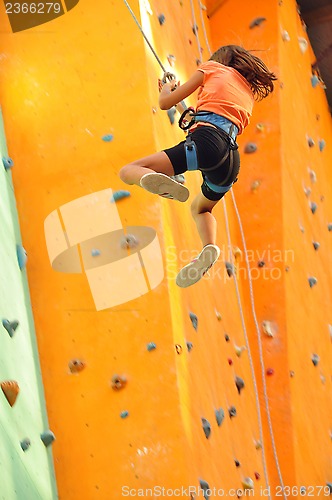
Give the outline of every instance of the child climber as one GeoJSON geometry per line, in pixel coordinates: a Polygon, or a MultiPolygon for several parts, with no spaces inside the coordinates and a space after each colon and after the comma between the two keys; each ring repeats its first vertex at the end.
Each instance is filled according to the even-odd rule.
{"type": "Polygon", "coordinates": [[[186,83],[177,86],[174,79],[164,84],[160,92],[159,103],[161,109],[166,110],[179,103],[198,89],[196,113],[185,112],[182,118],[187,118],[188,113],[192,119],[189,124],[189,132],[186,140],[173,147],[133,162],[123,167],[120,172],[120,178],[126,183],[140,186],[152,193],[183,202],[188,199],[189,191],[184,185],[171,178],[188,170],[200,170],[203,178],[201,189],[192,202],[191,209],[203,247],[197,258],[181,269],[176,279],[177,286],[187,287],[197,282],[217,260],[221,252],[216,243],[217,224],[212,212],[213,208],[237,180],[240,166],[240,157],[237,149],[236,138],[248,124],[255,99],[260,100],[268,96],[273,90],[276,77],[261,60],[240,46],[229,45],[220,47],[208,61],[202,64],[186,83]]]}

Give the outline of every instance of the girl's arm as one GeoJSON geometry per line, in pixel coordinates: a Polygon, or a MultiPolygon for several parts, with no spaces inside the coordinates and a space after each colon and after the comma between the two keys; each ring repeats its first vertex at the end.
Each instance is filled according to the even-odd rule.
{"type": "Polygon", "coordinates": [[[204,74],[200,71],[196,71],[190,78],[189,80],[182,85],[175,88],[177,82],[173,81],[169,82],[163,85],[159,98],[159,105],[162,110],[167,110],[169,109],[190,95],[203,83],[204,74]],[[173,87],[175,89],[172,91],[173,87]]]}

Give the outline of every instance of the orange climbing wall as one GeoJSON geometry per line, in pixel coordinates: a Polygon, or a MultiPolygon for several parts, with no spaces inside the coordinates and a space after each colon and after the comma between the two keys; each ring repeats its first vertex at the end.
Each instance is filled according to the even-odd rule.
{"type": "MultiPolygon", "coordinates": [[[[0,62],[0,94],[10,155],[15,159],[13,177],[24,245],[30,258],[27,265],[50,427],[57,436],[53,449],[60,499],[120,499],[130,488],[137,496],[152,497],[146,489],[158,486],[169,488],[191,487],[196,496],[200,479],[234,497],[246,477],[253,479],[255,496],[262,496],[280,499],[280,475],[286,486],[307,486],[311,497],[319,498],[317,487],[331,480],[331,341],[329,336],[331,275],[328,266],[332,233],[326,228],[331,219],[331,120],[322,88],[311,88],[310,67],[313,57],[309,49],[302,55],[296,37],[306,37],[292,1],[276,2],[207,2],[207,11],[199,12],[199,2],[194,2],[203,60],[209,58],[200,14],[204,18],[213,50],[224,43],[239,43],[256,50],[280,78],[273,96],[256,106],[251,125],[239,141],[242,158],[241,177],[234,190],[246,237],[265,367],[275,370],[272,376],[262,375],[257,337],[250,304],[248,273],[245,268],[243,246],[231,195],[226,195],[227,220],[221,203],[215,211],[219,222],[218,241],[223,254],[208,279],[187,290],[179,290],[174,283],[176,271],[201,249],[188,206],[175,204],[130,187],[130,197],[108,205],[112,190],[126,189],[116,174],[123,164],[181,140],[182,132],[170,124],[166,113],[157,110],[160,69],[123,2],[81,0],[70,12],[44,25],[12,35],[3,7],[1,13],[3,51],[0,62]],[[160,240],[151,253],[144,251],[151,243],[150,238],[131,252],[121,249],[121,232],[132,226],[153,228],[160,240]],[[227,223],[230,229],[231,243],[242,250],[242,257],[237,254],[238,280],[227,276],[224,263],[234,258],[228,246],[227,223]],[[111,262],[116,262],[117,289],[108,288],[110,279],[102,281],[111,262]],[[128,384],[122,391],[112,391],[111,381],[113,374],[125,375],[128,384]],[[85,369],[72,375],[67,364],[76,359],[85,362],[85,369]],[[259,150],[250,156],[243,152],[246,142],[255,141],[259,150]],[[262,321],[271,322],[274,338],[263,334],[262,321]],[[207,440],[202,429],[202,417],[210,423],[212,433],[207,440]],[[48,250],[53,256],[66,272],[52,270],[48,250]],[[98,274],[92,288],[87,258],[98,274]],[[221,408],[226,416],[219,428],[214,412],[221,408]],[[234,382],[237,375],[246,385],[239,395],[234,382]],[[249,30],[253,18],[266,17],[261,25],[249,30]],[[198,317],[197,332],[190,321],[190,311],[198,317]],[[270,416],[269,426],[263,378],[266,382],[270,416]],[[156,287],[145,294],[147,284],[154,276],[156,287]],[[327,147],[320,153],[317,142],[324,137],[327,147]],[[316,172],[317,182],[311,183],[308,167],[316,172]],[[318,283],[310,289],[307,279],[315,275],[318,283]],[[315,214],[310,212],[309,200],[319,205],[315,214]],[[288,30],[290,42],[282,41],[282,30],[288,30]],[[321,357],[316,367],[310,359],[314,353],[321,357]],[[306,135],[313,137],[316,146],[309,148],[306,135]],[[139,296],[126,302],[128,290],[139,296]],[[312,239],[320,242],[320,250],[313,250],[312,239]],[[234,405],[237,415],[230,419],[229,410],[234,405]],[[106,299],[121,301],[109,308],[106,299]],[[303,187],[313,190],[307,199],[303,187]],[[121,266],[124,258],[131,258],[130,264],[121,266]],[[146,349],[149,342],[155,343],[155,350],[146,349]],[[164,278],[157,262],[163,261],[164,278]],[[128,411],[127,418],[120,418],[121,411],[128,411]],[[100,250],[93,259],[90,252],[100,250]],[[187,342],[194,345],[188,353],[187,342]],[[271,425],[275,444],[272,448],[271,425]]],[[[190,0],[130,2],[163,63],[168,67],[167,54],[176,55],[175,71],[182,82],[195,70],[200,53],[194,33],[190,0]],[[163,13],[166,21],[161,27],[157,19],[163,13]]],[[[201,184],[198,173],[186,175],[192,198],[201,184]]]]}

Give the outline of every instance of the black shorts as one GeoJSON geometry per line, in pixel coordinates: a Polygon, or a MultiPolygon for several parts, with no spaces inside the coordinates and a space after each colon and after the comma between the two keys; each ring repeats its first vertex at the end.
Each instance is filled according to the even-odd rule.
{"type": "MultiPolygon", "coordinates": [[[[210,126],[198,126],[195,130],[191,132],[191,136],[196,145],[198,164],[198,169],[205,169],[213,166],[220,162],[225,154],[229,146],[226,138],[219,130],[210,126]]],[[[222,183],[227,177],[230,174],[227,184],[232,184],[236,179],[238,175],[240,167],[240,156],[238,150],[233,150],[233,161],[232,172],[229,172],[230,166],[230,158],[229,156],[219,168],[209,172],[201,172],[203,177],[203,182],[201,188],[203,195],[211,201],[216,201],[222,198],[225,193],[221,193],[214,191],[205,181],[206,177],[212,183],[217,185],[222,183]]],[[[185,141],[181,141],[178,145],[164,150],[171,162],[174,170],[174,175],[181,174],[188,170],[187,165],[185,147],[184,148],[185,141]]]]}

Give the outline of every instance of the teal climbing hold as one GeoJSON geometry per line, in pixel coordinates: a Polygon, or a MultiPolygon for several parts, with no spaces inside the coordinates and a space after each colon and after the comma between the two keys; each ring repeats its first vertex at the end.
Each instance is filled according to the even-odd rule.
{"type": "Polygon", "coordinates": [[[200,487],[203,492],[203,495],[205,500],[209,500],[210,496],[210,492],[211,492],[209,485],[206,481],[201,479],[202,480],[199,480],[200,487]]]}
{"type": "Polygon", "coordinates": [[[248,142],[245,146],[244,151],[244,153],[249,154],[255,153],[257,150],[258,149],[256,144],[252,142],[248,142]]]}
{"type": "Polygon", "coordinates": [[[26,267],[27,257],[27,253],[23,246],[21,245],[16,245],[16,249],[18,262],[20,270],[22,270],[26,267]]]}
{"type": "Polygon", "coordinates": [[[310,202],[310,208],[312,213],[315,214],[315,213],[317,209],[317,204],[314,202],[310,202]]]}
{"type": "Polygon", "coordinates": [[[316,251],[319,249],[320,245],[320,243],[315,241],[313,241],[313,246],[316,251]]]}
{"type": "Polygon", "coordinates": [[[317,284],[317,278],[313,277],[309,277],[308,280],[310,288],[311,288],[315,285],[317,284]]]}
{"type": "Polygon", "coordinates": [[[225,413],[224,415],[224,410],[221,408],[215,410],[215,415],[217,423],[218,426],[220,427],[224,419],[225,413]]]}
{"type": "Polygon", "coordinates": [[[26,438],[20,442],[20,445],[21,447],[24,452],[31,446],[31,442],[29,438],[26,438]]]}
{"type": "Polygon", "coordinates": [[[319,143],[319,150],[322,151],[323,151],[326,145],[326,143],[324,139],[320,139],[322,140],[319,140],[318,145],[319,143]]]}
{"type": "Polygon", "coordinates": [[[3,327],[5,328],[11,338],[13,337],[16,330],[19,325],[19,322],[16,320],[10,321],[7,319],[3,319],[2,322],[3,327]]]}
{"type": "Polygon", "coordinates": [[[54,434],[52,431],[48,430],[39,435],[44,445],[47,447],[52,444],[55,439],[56,439],[54,434]]]}
{"type": "Polygon", "coordinates": [[[311,83],[313,88],[315,88],[319,83],[319,79],[317,75],[313,74],[311,77],[311,83]]]}
{"type": "Polygon", "coordinates": [[[125,410],[120,413],[120,417],[123,419],[127,418],[129,416],[129,412],[126,410],[125,410]]]}
{"type": "Polygon", "coordinates": [[[320,359],[319,355],[314,353],[314,355],[313,353],[311,359],[314,366],[317,366],[320,360],[320,359]]]}
{"type": "Polygon", "coordinates": [[[195,330],[197,331],[198,325],[198,317],[192,312],[189,313],[190,319],[195,330]]]}
{"type": "Polygon", "coordinates": [[[237,388],[239,395],[241,392],[241,391],[245,386],[244,380],[240,377],[236,376],[235,379],[236,388],[237,388]]]}
{"type": "Polygon", "coordinates": [[[235,407],[233,406],[232,406],[228,409],[229,415],[230,419],[231,418],[237,415],[237,412],[235,407]]]}
{"type": "Polygon", "coordinates": [[[177,108],[173,107],[168,110],[167,109],[167,114],[169,118],[171,124],[173,125],[175,123],[175,119],[176,109],[177,108]]]}
{"type": "Polygon", "coordinates": [[[211,426],[208,420],[204,418],[201,418],[203,430],[205,435],[207,439],[210,437],[211,431],[211,426]]]}
{"type": "Polygon", "coordinates": [[[150,351],[155,350],[157,347],[155,343],[153,342],[149,342],[147,345],[147,350],[150,351]]]}
{"type": "Polygon", "coordinates": [[[235,267],[233,263],[229,262],[226,261],[225,264],[226,270],[229,277],[231,277],[235,275],[235,267]]]}
{"type": "Polygon", "coordinates": [[[14,165],[14,161],[9,157],[3,157],[2,160],[4,168],[7,170],[13,167],[14,165]]]}
{"type": "Polygon", "coordinates": [[[187,341],[186,344],[188,352],[192,352],[191,351],[193,348],[193,344],[191,342],[187,341]]]}
{"type": "Polygon", "coordinates": [[[331,232],[332,230],[332,223],[328,223],[328,224],[327,228],[328,226],[328,231],[331,232]]]}
{"type": "Polygon", "coordinates": [[[159,24],[162,26],[165,23],[166,19],[165,15],[164,14],[160,14],[158,17],[159,24]]]}
{"type": "Polygon", "coordinates": [[[250,23],[249,28],[252,29],[261,25],[267,19],[264,17],[257,17],[250,23]]]}
{"type": "Polygon", "coordinates": [[[330,494],[332,494],[332,482],[327,482],[326,485],[330,494]]]}
{"type": "Polygon", "coordinates": [[[113,203],[120,200],[124,198],[130,197],[131,193],[129,191],[125,190],[119,190],[114,192],[110,200],[113,203]]]}
{"type": "Polygon", "coordinates": [[[111,134],[107,134],[103,136],[102,139],[105,142],[111,142],[113,139],[113,135],[111,134]]]}
{"type": "Polygon", "coordinates": [[[96,249],[92,249],[91,251],[91,255],[94,257],[99,256],[101,254],[100,250],[96,249]]]}

